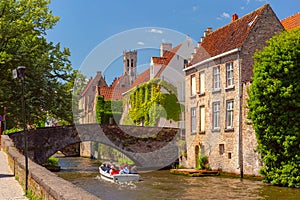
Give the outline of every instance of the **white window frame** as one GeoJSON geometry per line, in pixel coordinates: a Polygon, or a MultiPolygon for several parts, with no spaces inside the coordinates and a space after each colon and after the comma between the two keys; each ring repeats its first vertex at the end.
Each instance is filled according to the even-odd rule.
{"type": "Polygon", "coordinates": [[[212,124],[213,130],[219,130],[220,128],[220,101],[216,101],[218,102],[213,102],[213,117],[212,124]]]}
{"type": "Polygon", "coordinates": [[[201,133],[205,132],[205,106],[200,106],[200,116],[199,114],[200,118],[199,120],[200,122],[200,133],[203,132],[201,133]]]}
{"type": "Polygon", "coordinates": [[[225,86],[230,87],[234,86],[234,73],[233,73],[234,71],[233,66],[233,62],[229,62],[231,63],[226,63],[226,83],[227,85],[225,86]]]}
{"type": "Polygon", "coordinates": [[[196,127],[197,129],[196,120],[196,107],[192,107],[194,108],[191,108],[191,133],[196,133],[196,127]]]}
{"type": "Polygon", "coordinates": [[[217,66],[213,68],[213,91],[219,91],[220,89],[220,66],[217,66]]]}
{"type": "Polygon", "coordinates": [[[192,75],[191,76],[190,86],[191,88],[190,87],[191,96],[195,96],[197,91],[196,90],[196,75],[194,74],[192,75]]]}
{"type": "Polygon", "coordinates": [[[199,80],[200,78],[199,82],[200,84],[199,88],[200,94],[204,94],[205,92],[205,73],[204,72],[200,72],[199,80]]]}
{"type": "Polygon", "coordinates": [[[234,101],[232,100],[227,100],[226,103],[226,129],[231,129],[233,128],[233,124],[234,110],[234,101]]]}

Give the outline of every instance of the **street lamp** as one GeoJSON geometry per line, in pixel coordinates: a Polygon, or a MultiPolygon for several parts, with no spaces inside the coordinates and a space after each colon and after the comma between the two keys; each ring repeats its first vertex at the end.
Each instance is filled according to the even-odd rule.
{"type": "Polygon", "coordinates": [[[14,78],[18,78],[21,80],[22,84],[22,114],[23,122],[24,140],[24,146],[25,164],[25,191],[27,195],[28,187],[28,150],[27,146],[28,141],[27,137],[26,124],[25,105],[24,87],[25,83],[25,71],[26,67],[24,66],[19,66],[17,69],[13,70],[13,76],[14,78]]]}

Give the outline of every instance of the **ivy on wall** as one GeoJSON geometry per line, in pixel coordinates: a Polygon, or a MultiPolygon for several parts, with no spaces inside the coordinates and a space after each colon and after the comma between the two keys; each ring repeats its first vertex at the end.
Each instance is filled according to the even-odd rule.
{"type": "Polygon", "coordinates": [[[179,115],[182,109],[182,105],[177,101],[177,91],[175,87],[169,83],[165,81],[157,79],[154,79],[146,83],[140,85],[128,93],[125,99],[126,103],[130,105],[128,115],[123,119],[125,119],[123,123],[128,125],[132,122],[137,125],[142,123],[145,126],[155,126],[160,118],[165,118],[169,120],[179,121],[179,115]]]}
{"type": "Polygon", "coordinates": [[[99,123],[104,124],[108,124],[111,117],[114,120],[113,123],[119,123],[122,113],[123,109],[123,105],[122,101],[112,100],[104,100],[104,98],[103,96],[99,96],[97,97],[96,110],[96,121],[99,123]]]}

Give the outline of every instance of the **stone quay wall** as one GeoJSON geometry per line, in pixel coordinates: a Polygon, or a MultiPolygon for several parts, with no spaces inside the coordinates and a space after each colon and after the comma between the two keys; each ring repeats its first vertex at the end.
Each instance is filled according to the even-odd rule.
{"type": "MultiPolygon", "coordinates": [[[[28,162],[28,171],[29,169],[28,178],[28,191],[32,191],[35,196],[40,198],[44,200],[99,200],[99,198],[82,189],[67,181],[59,177],[55,174],[49,171],[45,168],[35,163],[29,159],[28,162]]],[[[3,151],[7,153],[9,165],[14,173],[15,177],[23,188],[25,189],[25,156],[18,152],[13,143],[7,135],[1,135],[1,147],[3,151]]]]}

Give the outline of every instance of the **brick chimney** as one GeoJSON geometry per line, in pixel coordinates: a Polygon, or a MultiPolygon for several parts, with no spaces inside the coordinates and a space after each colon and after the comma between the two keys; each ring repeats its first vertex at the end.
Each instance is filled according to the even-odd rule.
{"type": "Polygon", "coordinates": [[[208,27],[204,32],[204,37],[205,37],[211,33],[213,32],[211,27],[208,27]]]}
{"type": "Polygon", "coordinates": [[[237,14],[233,14],[232,17],[232,22],[238,19],[238,15],[237,14]]]}
{"type": "Polygon", "coordinates": [[[161,43],[160,48],[160,56],[163,57],[166,52],[172,49],[172,44],[170,43],[161,43]]]}

